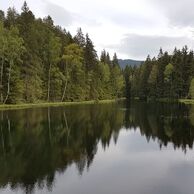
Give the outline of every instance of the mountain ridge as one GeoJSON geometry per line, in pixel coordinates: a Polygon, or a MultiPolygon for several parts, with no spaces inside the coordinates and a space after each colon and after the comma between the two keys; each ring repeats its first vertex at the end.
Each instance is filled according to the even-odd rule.
{"type": "Polygon", "coordinates": [[[143,61],[131,59],[118,59],[119,64],[122,69],[123,69],[128,65],[133,67],[136,66],[140,66],[143,61]]]}

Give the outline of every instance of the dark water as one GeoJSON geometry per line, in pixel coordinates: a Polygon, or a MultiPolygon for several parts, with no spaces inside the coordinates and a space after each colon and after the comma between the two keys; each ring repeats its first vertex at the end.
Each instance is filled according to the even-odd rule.
{"type": "Polygon", "coordinates": [[[193,149],[194,135],[194,107],[177,104],[148,104],[137,102],[131,104],[87,105],[83,105],[68,107],[56,107],[6,111],[0,111],[0,193],[4,194],[13,193],[28,193],[43,194],[47,193],[64,194],[180,194],[194,194],[194,153],[193,149]]]}

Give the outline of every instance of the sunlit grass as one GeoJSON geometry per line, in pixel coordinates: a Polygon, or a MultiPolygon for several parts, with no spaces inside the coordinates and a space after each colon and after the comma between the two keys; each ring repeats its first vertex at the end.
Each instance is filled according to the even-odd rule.
{"type": "Polygon", "coordinates": [[[179,102],[187,104],[194,104],[194,99],[179,99],[179,102]]]}
{"type": "Polygon", "coordinates": [[[83,101],[66,102],[46,102],[36,103],[32,103],[24,104],[26,103],[18,104],[6,104],[0,105],[0,110],[11,109],[21,109],[28,108],[41,107],[58,106],[67,106],[85,104],[100,104],[113,103],[117,101],[114,99],[110,99],[108,100],[99,100],[83,101]]]}

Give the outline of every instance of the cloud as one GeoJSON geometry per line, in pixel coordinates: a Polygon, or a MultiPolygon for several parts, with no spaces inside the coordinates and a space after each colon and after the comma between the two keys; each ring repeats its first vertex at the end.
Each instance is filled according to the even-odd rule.
{"type": "Polygon", "coordinates": [[[51,16],[55,23],[57,23],[57,25],[67,26],[71,25],[76,18],[76,14],[70,12],[63,8],[63,7],[56,4],[50,2],[46,0],[44,0],[45,6],[45,10],[46,14],[51,16]]]}
{"type": "Polygon", "coordinates": [[[119,26],[127,27],[129,29],[133,29],[133,28],[137,29],[142,28],[157,26],[159,24],[154,19],[147,16],[145,16],[133,13],[125,13],[119,12],[121,13],[113,13],[109,15],[109,20],[113,23],[114,23],[119,26]]]}
{"type": "Polygon", "coordinates": [[[154,0],[150,0],[150,1],[158,10],[163,12],[163,13],[168,19],[170,24],[173,25],[181,27],[187,26],[194,27],[194,14],[193,7],[194,3],[193,0],[154,0]]]}
{"type": "Polygon", "coordinates": [[[67,10],[62,6],[60,6],[47,0],[43,0],[44,2],[45,7],[45,11],[46,15],[50,15],[53,19],[56,24],[59,25],[64,26],[62,27],[70,26],[75,24],[79,24],[80,25],[76,27],[81,27],[79,26],[85,24],[88,25],[100,25],[100,23],[95,20],[88,18],[84,15],[80,15],[80,13],[72,12],[67,10]]]}
{"type": "MultiPolygon", "coordinates": [[[[110,49],[109,51],[113,53],[117,51],[118,55],[128,58],[129,57],[144,59],[149,52],[152,56],[157,54],[160,47],[166,50],[172,51],[175,46],[180,47],[186,44],[191,48],[193,40],[187,37],[191,36],[194,28],[194,13],[193,8],[194,4],[194,0],[139,0],[134,1],[120,0],[111,0],[107,1],[101,0],[73,0],[69,1],[59,0],[26,0],[35,15],[42,18],[48,15],[52,17],[56,25],[59,25],[70,30],[72,34],[75,34],[78,27],[82,27],[83,32],[88,32],[98,50],[99,54],[102,48],[110,49]],[[123,33],[128,35],[123,37],[123,33]]],[[[23,2],[20,0],[7,0],[2,2],[1,7],[5,12],[9,6],[15,6],[19,11],[23,2]]]]}
{"type": "Polygon", "coordinates": [[[159,50],[161,46],[165,51],[167,51],[172,52],[173,51],[175,47],[180,48],[186,45],[190,48],[192,48],[193,47],[191,38],[186,37],[182,36],[173,37],[171,36],[147,35],[131,34],[127,34],[120,42],[119,44],[114,45],[110,45],[108,46],[109,48],[117,50],[117,52],[130,56],[133,58],[141,59],[145,59],[145,56],[149,54],[153,57],[158,55],[159,50]]]}

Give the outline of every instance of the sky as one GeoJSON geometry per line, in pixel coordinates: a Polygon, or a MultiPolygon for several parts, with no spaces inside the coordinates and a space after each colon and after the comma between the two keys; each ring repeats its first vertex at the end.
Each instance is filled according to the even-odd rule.
{"type": "MultiPolygon", "coordinates": [[[[171,53],[175,47],[181,48],[186,44],[190,49],[194,49],[194,13],[193,9],[194,5],[194,0],[112,0],[27,0],[28,5],[37,18],[39,17],[43,18],[48,15],[52,17],[56,25],[59,25],[63,27],[68,31],[75,35],[78,28],[81,27],[84,33],[88,33],[94,44],[98,54],[104,49],[110,52],[111,56],[115,51],[119,58],[125,59],[129,58],[139,60],[144,60],[149,53],[152,57],[157,56],[160,48],[171,53]]],[[[15,7],[18,12],[20,12],[24,1],[22,0],[0,0],[0,9],[5,11],[10,7],[15,7]]]]}

